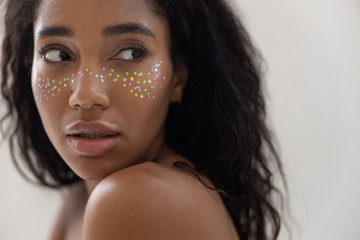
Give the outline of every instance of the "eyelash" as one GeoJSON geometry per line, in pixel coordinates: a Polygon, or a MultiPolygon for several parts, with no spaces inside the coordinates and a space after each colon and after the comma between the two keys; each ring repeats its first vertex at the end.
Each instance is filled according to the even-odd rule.
{"type": "Polygon", "coordinates": [[[116,54],[110,59],[117,60],[121,60],[123,59],[116,59],[116,55],[117,56],[124,51],[128,50],[132,50],[139,51],[141,55],[140,57],[132,60],[123,60],[125,61],[139,61],[144,58],[145,58],[148,53],[148,50],[143,46],[138,44],[132,43],[128,43],[124,45],[120,47],[120,49],[116,51],[116,54]]]}
{"type": "MultiPolygon", "coordinates": [[[[72,52],[68,49],[61,45],[53,44],[54,45],[49,45],[44,47],[39,50],[38,51],[38,52],[43,59],[47,62],[53,64],[59,64],[54,62],[48,61],[45,57],[46,53],[51,50],[59,50],[64,52],[70,57],[70,61],[74,61],[72,52]]],[[[60,61],[59,63],[61,63],[60,61]]]]}
{"type": "MultiPolygon", "coordinates": [[[[68,49],[61,45],[56,44],[52,44],[44,47],[37,51],[44,60],[45,61],[50,64],[60,64],[64,62],[65,61],[59,62],[54,62],[48,61],[45,57],[48,51],[53,50],[59,50],[64,52],[70,57],[70,61],[74,61],[72,52],[68,49]]],[[[145,58],[148,53],[148,51],[144,46],[137,44],[132,43],[128,43],[127,45],[121,47],[111,59],[116,60],[122,60],[114,58],[124,51],[129,50],[134,50],[140,52],[141,56],[135,59],[131,60],[124,60],[125,61],[139,61],[144,58],[145,58]]]]}

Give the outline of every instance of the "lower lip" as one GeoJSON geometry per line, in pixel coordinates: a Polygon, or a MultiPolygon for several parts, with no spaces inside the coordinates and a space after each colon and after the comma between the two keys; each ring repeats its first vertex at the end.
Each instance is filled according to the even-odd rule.
{"type": "Polygon", "coordinates": [[[119,137],[119,135],[114,135],[116,136],[112,136],[104,138],[89,139],[77,137],[78,136],[68,136],[68,140],[72,148],[77,152],[82,155],[89,156],[94,156],[92,157],[104,155],[107,152],[115,145],[119,137]]]}

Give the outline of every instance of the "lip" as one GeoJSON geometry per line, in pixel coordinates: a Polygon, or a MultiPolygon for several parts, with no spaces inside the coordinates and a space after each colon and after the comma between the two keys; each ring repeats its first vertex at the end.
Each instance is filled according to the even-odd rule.
{"type": "Polygon", "coordinates": [[[66,128],[66,136],[69,144],[74,151],[81,155],[90,156],[100,156],[111,150],[117,142],[120,136],[120,132],[113,126],[109,124],[101,122],[78,122],[71,125],[66,128]],[[81,134],[100,134],[107,136],[103,138],[98,138],[92,139],[80,137],[81,134]]]}

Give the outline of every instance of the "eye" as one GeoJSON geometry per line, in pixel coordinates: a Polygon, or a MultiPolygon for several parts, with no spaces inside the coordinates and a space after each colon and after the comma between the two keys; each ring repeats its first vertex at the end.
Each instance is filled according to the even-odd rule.
{"type": "Polygon", "coordinates": [[[70,51],[66,48],[60,45],[60,46],[56,44],[54,45],[49,45],[39,50],[39,53],[44,60],[49,63],[60,63],[66,61],[71,61],[73,60],[73,56],[70,51]]]}
{"type": "Polygon", "coordinates": [[[51,50],[47,50],[43,55],[44,59],[50,62],[56,62],[69,61],[71,59],[70,55],[65,52],[65,51],[58,49],[49,49],[51,50]]]}
{"type": "Polygon", "coordinates": [[[142,51],[135,49],[127,49],[122,51],[115,57],[116,59],[129,60],[135,60],[141,57],[142,57],[143,53],[142,51]]]}
{"type": "Polygon", "coordinates": [[[132,61],[137,60],[143,58],[146,54],[147,50],[144,47],[136,45],[137,46],[127,46],[122,49],[114,58],[115,60],[119,60],[132,61]]]}

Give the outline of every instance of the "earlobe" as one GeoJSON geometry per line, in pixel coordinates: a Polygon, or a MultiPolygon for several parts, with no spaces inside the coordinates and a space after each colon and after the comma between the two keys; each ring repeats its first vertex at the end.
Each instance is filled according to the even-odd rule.
{"type": "Polygon", "coordinates": [[[177,60],[177,61],[174,65],[174,71],[172,88],[172,92],[170,100],[173,104],[177,102],[181,104],[182,100],[183,91],[186,85],[188,78],[188,70],[186,62],[183,60],[177,60]]]}

